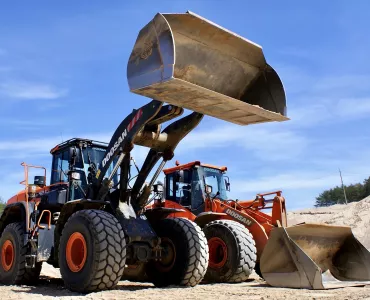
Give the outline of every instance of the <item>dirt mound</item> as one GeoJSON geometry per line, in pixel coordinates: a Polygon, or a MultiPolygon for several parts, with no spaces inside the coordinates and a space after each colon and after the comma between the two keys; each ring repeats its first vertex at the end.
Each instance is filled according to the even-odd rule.
{"type": "Polygon", "coordinates": [[[294,211],[288,212],[288,225],[292,225],[305,222],[306,223],[322,223],[332,225],[341,225],[350,226],[352,229],[354,234],[367,249],[370,249],[370,196],[360,201],[347,204],[349,205],[341,204],[327,207],[307,209],[298,211],[294,211]]]}

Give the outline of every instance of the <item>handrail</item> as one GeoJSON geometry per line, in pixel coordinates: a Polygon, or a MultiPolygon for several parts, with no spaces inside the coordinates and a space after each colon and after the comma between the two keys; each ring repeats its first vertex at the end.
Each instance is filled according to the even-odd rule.
{"type": "Polygon", "coordinates": [[[40,229],[45,229],[45,226],[41,225],[40,224],[43,214],[46,212],[49,214],[48,227],[49,230],[51,227],[51,221],[52,215],[50,210],[43,210],[40,215],[39,219],[37,223],[37,227],[42,228],[40,229]]]}
{"type": "Polygon", "coordinates": [[[24,180],[20,182],[20,184],[24,184],[26,186],[25,189],[26,209],[26,230],[28,231],[32,230],[30,227],[30,219],[29,206],[28,208],[29,201],[28,188],[29,184],[28,182],[29,168],[42,169],[44,170],[44,177],[46,182],[46,168],[44,167],[32,165],[29,165],[24,162],[23,161],[20,165],[24,167],[24,180]]]}

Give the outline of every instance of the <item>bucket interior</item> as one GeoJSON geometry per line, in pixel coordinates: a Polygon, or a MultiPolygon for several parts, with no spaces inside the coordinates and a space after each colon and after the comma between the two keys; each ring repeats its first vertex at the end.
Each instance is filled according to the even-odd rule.
{"type": "MultiPolygon", "coordinates": [[[[329,271],[337,279],[343,281],[353,281],[354,286],[358,284],[357,281],[370,281],[370,254],[366,248],[354,237],[350,227],[338,226],[333,226],[318,224],[304,224],[285,228],[275,228],[272,232],[268,242],[262,254],[261,261],[261,270],[264,277],[268,283],[274,286],[321,289],[326,288],[322,278],[322,273],[329,271]]],[[[335,284],[336,288],[341,284],[335,284]]],[[[344,285],[348,286],[349,282],[344,285]]]]}

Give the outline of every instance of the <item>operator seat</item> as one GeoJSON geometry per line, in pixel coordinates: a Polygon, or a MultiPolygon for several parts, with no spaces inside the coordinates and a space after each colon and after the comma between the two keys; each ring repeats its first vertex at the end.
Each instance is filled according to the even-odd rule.
{"type": "Polygon", "coordinates": [[[191,206],[191,185],[184,185],[182,188],[182,192],[183,196],[181,200],[181,205],[186,206],[191,206]]]}

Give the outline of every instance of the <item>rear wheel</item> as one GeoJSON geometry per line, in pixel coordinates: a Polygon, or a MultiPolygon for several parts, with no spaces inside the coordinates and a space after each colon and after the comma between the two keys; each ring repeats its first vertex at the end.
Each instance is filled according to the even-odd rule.
{"type": "Polygon", "coordinates": [[[171,285],[194,286],[201,282],[206,272],[209,258],[207,241],[200,227],[190,220],[182,218],[176,218],[172,219],[165,219],[158,222],[154,228],[159,237],[161,237],[161,245],[163,248],[163,258],[159,261],[150,261],[147,265],[146,272],[150,281],[154,283],[157,287],[162,287],[171,285]]]}
{"type": "Polygon", "coordinates": [[[209,246],[209,254],[210,258],[207,273],[204,279],[208,282],[234,282],[232,283],[242,282],[248,279],[255,266],[256,258],[256,249],[254,240],[252,236],[244,226],[234,221],[228,220],[217,220],[206,225],[203,230],[207,238],[209,246]]]}
{"type": "Polygon", "coordinates": [[[26,268],[26,263],[27,245],[24,245],[25,232],[23,223],[12,223],[7,225],[2,234],[0,240],[1,261],[0,266],[0,282],[3,284],[15,285],[13,284],[34,284],[38,281],[41,269],[42,263],[36,263],[35,268],[26,268]]]}
{"type": "Polygon", "coordinates": [[[109,289],[114,287],[117,284],[123,273],[126,257],[126,246],[124,234],[121,226],[117,219],[112,215],[104,211],[96,210],[83,210],[75,213],[68,220],[63,230],[60,242],[59,255],[59,264],[62,277],[67,288],[73,291],[80,292],[90,292],[109,289]]]}

